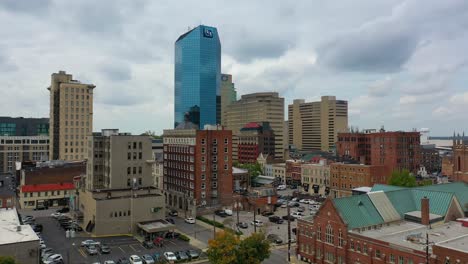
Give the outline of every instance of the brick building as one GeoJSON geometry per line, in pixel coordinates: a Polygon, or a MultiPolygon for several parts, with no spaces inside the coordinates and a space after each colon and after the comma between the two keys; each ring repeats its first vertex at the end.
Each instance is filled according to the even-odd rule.
{"type": "Polygon", "coordinates": [[[350,196],[354,188],[365,186],[372,186],[375,184],[387,184],[390,173],[387,166],[379,165],[367,165],[355,164],[335,163],[330,164],[330,182],[331,194],[333,198],[339,197],[350,196]]]}
{"type": "Polygon", "coordinates": [[[431,173],[438,172],[441,170],[442,164],[442,159],[440,155],[439,156],[439,152],[436,148],[435,144],[422,144],[421,147],[421,165],[425,167],[426,171],[431,174],[431,173]]]}
{"type": "Polygon", "coordinates": [[[262,122],[260,123],[252,122],[245,125],[240,131],[236,138],[237,144],[237,156],[238,162],[242,164],[249,163],[255,163],[260,154],[269,155],[274,156],[275,150],[275,137],[273,131],[270,126],[268,122],[262,122]]]}
{"type": "Polygon", "coordinates": [[[463,133],[463,136],[458,135],[454,140],[453,149],[453,174],[452,181],[461,181],[468,182],[468,141],[463,133]]]}
{"type": "Polygon", "coordinates": [[[164,130],[164,169],[163,173],[164,190],[166,197],[166,205],[170,208],[183,210],[195,217],[198,208],[216,207],[218,206],[231,204],[233,191],[232,164],[232,131],[223,128],[219,126],[207,126],[205,130],[186,129],[164,130]]]}
{"type": "Polygon", "coordinates": [[[397,170],[407,169],[411,172],[416,173],[421,163],[420,142],[420,132],[404,132],[400,131],[392,132],[387,132],[382,129],[379,131],[373,130],[369,130],[362,132],[338,133],[338,141],[336,145],[337,149],[337,155],[342,158],[350,158],[360,163],[368,165],[384,165],[388,167],[390,171],[397,170]]]}
{"type": "Polygon", "coordinates": [[[302,169],[301,167],[303,163],[302,161],[291,160],[287,160],[285,164],[286,174],[286,184],[291,185],[297,186],[301,185],[301,173],[302,169]]]}
{"type": "Polygon", "coordinates": [[[451,155],[446,155],[442,157],[442,159],[441,164],[442,162],[441,169],[441,174],[450,178],[450,180],[453,176],[453,171],[454,167],[453,160],[453,156],[451,155]]]}
{"type": "Polygon", "coordinates": [[[468,258],[468,254],[464,243],[468,242],[468,228],[455,220],[462,217],[468,212],[468,208],[463,208],[459,205],[468,202],[468,185],[461,183],[452,183],[414,188],[405,188],[382,185],[375,185],[370,193],[334,199],[327,199],[318,212],[313,218],[305,218],[298,221],[297,238],[297,253],[299,258],[310,263],[335,263],[339,264],[348,263],[405,263],[409,264],[426,263],[426,233],[428,234],[430,263],[465,263],[468,258]],[[446,262],[449,257],[450,262],[446,262]]]}

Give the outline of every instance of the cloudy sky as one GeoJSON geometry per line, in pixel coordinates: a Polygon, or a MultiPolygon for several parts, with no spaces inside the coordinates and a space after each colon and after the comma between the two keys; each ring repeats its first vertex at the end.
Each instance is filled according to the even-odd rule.
{"type": "Polygon", "coordinates": [[[334,95],[349,102],[349,124],[361,128],[378,128],[383,125],[389,130],[407,130],[424,127],[431,128],[431,135],[451,135],[454,130],[468,132],[468,1],[462,0],[384,0],[288,1],[247,1],[208,1],[92,0],[70,1],[48,0],[0,0],[0,116],[48,117],[49,97],[46,87],[50,84],[50,73],[62,70],[72,73],[76,79],[97,85],[95,92],[94,129],[115,128],[135,133],[151,130],[159,132],[173,124],[173,69],[174,41],[189,28],[202,24],[218,27],[222,45],[222,72],[232,74],[239,94],[264,91],[278,91],[289,105],[294,98],[304,98],[308,101],[318,99],[323,95],[334,95]]]}

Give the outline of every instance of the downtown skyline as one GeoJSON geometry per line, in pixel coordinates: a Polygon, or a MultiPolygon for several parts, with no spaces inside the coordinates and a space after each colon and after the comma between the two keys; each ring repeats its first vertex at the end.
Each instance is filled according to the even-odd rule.
{"type": "Polygon", "coordinates": [[[316,100],[325,94],[349,101],[349,125],[361,128],[379,128],[383,125],[387,130],[410,130],[414,128],[429,127],[433,136],[450,136],[455,131],[468,131],[463,109],[468,103],[466,64],[468,55],[461,53],[468,44],[466,5],[463,1],[435,1],[421,6],[419,1],[362,1],[356,4],[351,1],[327,3],[317,8],[305,1],[289,6],[280,2],[234,3],[227,2],[219,6],[185,1],[185,8],[169,3],[142,1],[112,5],[105,1],[72,3],[21,1],[0,1],[0,22],[11,26],[0,29],[3,38],[0,42],[0,112],[2,116],[47,117],[49,113],[48,85],[51,73],[64,69],[82,82],[95,84],[94,130],[117,127],[122,130],[137,133],[152,129],[158,133],[173,126],[174,98],[174,43],[179,35],[200,24],[218,27],[222,49],[222,73],[232,74],[239,95],[256,92],[279,92],[285,99],[285,109],[295,99],[316,100]],[[200,8],[200,12],[183,11],[200,8]]]}

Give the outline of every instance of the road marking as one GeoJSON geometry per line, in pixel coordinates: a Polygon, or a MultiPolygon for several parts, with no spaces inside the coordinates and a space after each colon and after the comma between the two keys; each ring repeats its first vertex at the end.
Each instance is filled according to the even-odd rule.
{"type": "Polygon", "coordinates": [[[174,245],[178,245],[170,240],[165,240],[174,245]]]}
{"type": "Polygon", "coordinates": [[[78,250],[81,255],[85,258],[87,258],[87,256],[84,252],[82,248],[79,248],[78,250]]]}
{"type": "Polygon", "coordinates": [[[145,250],[147,249],[140,244],[137,244],[144,250],[145,250]]]}
{"type": "Polygon", "coordinates": [[[140,251],[135,249],[132,245],[129,245],[130,249],[131,248],[136,252],[140,252],[140,251]]]}
{"type": "Polygon", "coordinates": [[[118,248],[124,253],[127,253],[119,246],[118,248]]]}

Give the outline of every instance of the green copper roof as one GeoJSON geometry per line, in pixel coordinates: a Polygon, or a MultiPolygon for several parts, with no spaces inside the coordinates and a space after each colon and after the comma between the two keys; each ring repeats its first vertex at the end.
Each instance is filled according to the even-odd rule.
{"type": "Polygon", "coordinates": [[[453,183],[441,184],[433,185],[418,187],[418,189],[427,190],[441,191],[446,192],[450,192],[454,193],[460,203],[460,204],[462,208],[465,212],[468,211],[468,208],[465,207],[466,204],[468,204],[468,184],[461,182],[455,182],[453,183]]]}
{"type": "Polygon", "coordinates": [[[404,189],[400,190],[397,190],[385,192],[385,193],[399,214],[403,218],[405,213],[413,211],[421,211],[421,199],[425,197],[429,198],[430,213],[445,216],[449,207],[453,197],[453,193],[436,191],[416,189],[404,189]]]}
{"type": "Polygon", "coordinates": [[[370,226],[384,223],[383,219],[378,212],[370,199],[367,195],[359,195],[347,197],[334,199],[333,202],[341,217],[348,226],[348,229],[352,229],[360,227],[370,226]]]}
{"type": "Polygon", "coordinates": [[[385,192],[390,191],[397,190],[408,189],[405,187],[395,186],[383,184],[376,184],[372,187],[371,192],[379,191],[383,191],[385,192]]]}

